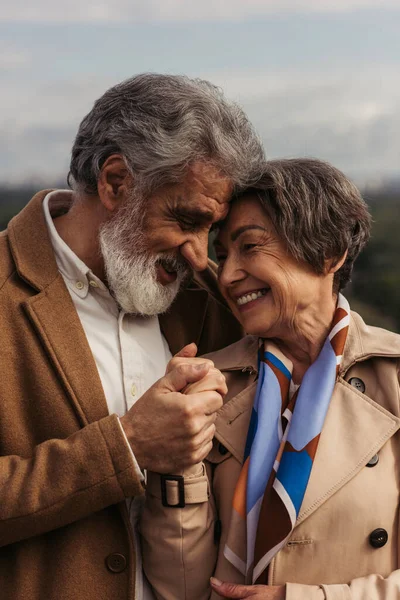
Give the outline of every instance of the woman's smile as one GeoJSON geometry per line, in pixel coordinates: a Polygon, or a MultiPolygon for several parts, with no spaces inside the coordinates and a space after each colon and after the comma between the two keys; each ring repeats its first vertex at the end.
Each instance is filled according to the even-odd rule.
{"type": "Polygon", "coordinates": [[[259,305],[261,301],[264,301],[267,294],[268,294],[271,288],[268,287],[256,290],[252,290],[241,294],[241,295],[236,297],[236,303],[240,312],[250,310],[255,307],[259,305]]]}

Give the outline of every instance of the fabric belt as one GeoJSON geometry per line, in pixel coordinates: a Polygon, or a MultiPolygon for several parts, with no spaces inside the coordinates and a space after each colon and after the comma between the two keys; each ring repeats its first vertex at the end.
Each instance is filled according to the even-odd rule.
{"type": "MultiPolygon", "coordinates": [[[[184,495],[184,500],[185,504],[195,504],[207,502],[209,498],[209,484],[204,465],[198,476],[183,477],[184,495]]],[[[147,475],[146,494],[147,493],[159,499],[162,499],[162,489],[161,480],[162,476],[153,472],[148,472],[147,475]]],[[[164,482],[166,494],[166,498],[169,506],[178,505],[180,498],[178,481],[168,480],[168,476],[166,476],[164,482]]]]}

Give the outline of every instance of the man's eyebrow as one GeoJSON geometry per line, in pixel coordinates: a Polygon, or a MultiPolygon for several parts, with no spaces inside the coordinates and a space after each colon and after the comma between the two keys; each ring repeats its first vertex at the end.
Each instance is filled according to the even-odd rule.
{"type": "Polygon", "coordinates": [[[187,207],[178,205],[175,212],[183,217],[187,217],[194,220],[199,221],[205,222],[212,221],[214,217],[214,213],[210,210],[193,207],[187,207]]]}
{"type": "Polygon", "coordinates": [[[251,230],[260,230],[265,232],[267,230],[263,227],[258,225],[253,224],[251,225],[245,225],[240,227],[234,231],[233,231],[231,235],[231,239],[232,241],[236,241],[239,236],[246,231],[251,230]]]}

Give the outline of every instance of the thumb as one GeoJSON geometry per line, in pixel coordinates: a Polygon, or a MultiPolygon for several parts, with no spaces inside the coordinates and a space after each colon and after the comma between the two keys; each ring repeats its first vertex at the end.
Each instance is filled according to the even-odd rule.
{"type": "Polygon", "coordinates": [[[196,356],[197,352],[197,345],[193,342],[183,347],[179,352],[175,354],[175,357],[179,357],[192,358],[196,356]]]}
{"type": "Polygon", "coordinates": [[[205,362],[198,364],[181,364],[167,374],[161,381],[164,387],[170,392],[181,392],[188,384],[198,382],[205,377],[211,368],[211,362],[205,362]]]}
{"type": "Polygon", "coordinates": [[[217,594],[224,598],[239,599],[247,598],[253,596],[253,591],[247,586],[223,582],[211,576],[210,582],[213,589],[217,594]]]}

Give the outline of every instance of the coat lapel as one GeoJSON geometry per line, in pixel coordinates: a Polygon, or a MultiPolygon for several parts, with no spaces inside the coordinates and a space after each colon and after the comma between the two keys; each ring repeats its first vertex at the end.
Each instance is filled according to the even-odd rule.
{"type": "Polygon", "coordinates": [[[8,229],[11,250],[19,276],[37,292],[26,301],[23,306],[58,376],[62,382],[68,396],[73,405],[82,426],[107,416],[108,412],[105,397],[95,363],[80,321],[69,293],[58,270],[45,221],[42,205],[48,191],[38,193],[31,201],[10,223],[8,229]]]}
{"type": "Polygon", "coordinates": [[[357,390],[344,380],[340,378],[336,385],[323,429],[308,485],[298,518],[297,523],[302,522],[316,510],[321,504],[342,487],[362,469],[372,457],[400,427],[400,419],[357,390]]]}
{"type": "Polygon", "coordinates": [[[82,426],[100,419],[109,414],[103,390],[96,366],[82,326],[72,300],[60,274],[45,290],[25,302],[24,308],[42,343],[58,377],[62,382],[65,390],[77,414],[82,426]]]}

